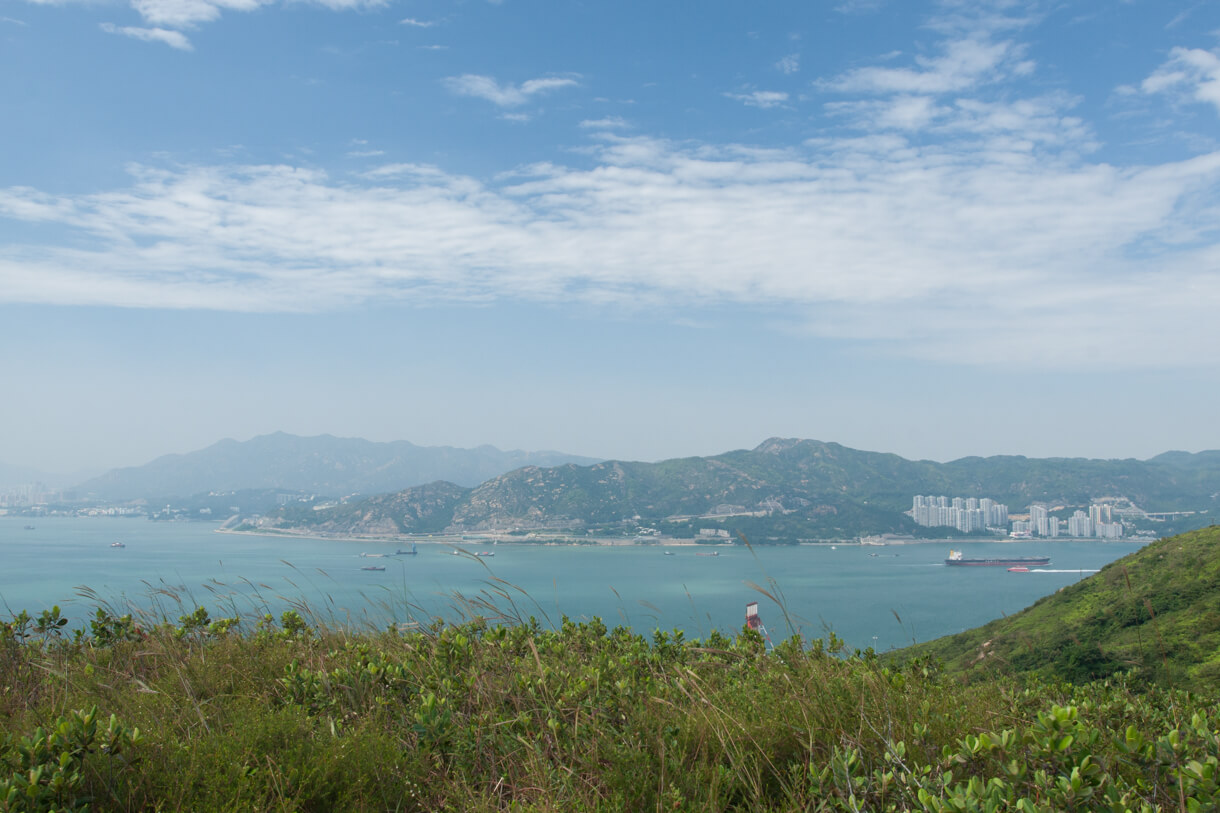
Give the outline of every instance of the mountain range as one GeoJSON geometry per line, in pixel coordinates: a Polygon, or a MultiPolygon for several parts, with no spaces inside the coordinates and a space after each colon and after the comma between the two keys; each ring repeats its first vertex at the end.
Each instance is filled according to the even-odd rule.
{"type": "Polygon", "coordinates": [[[335,496],[391,492],[440,480],[471,487],[503,473],[526,465],[553,466],[568,463],[590,464],[598,459],[550,451],[505,451],[486,445],[471,449],[419,446],[406,441],[375,442],[357,438],[339,438],[328,435],[304,437],[279,432],[239,442],[229,438],[192,453],[166,455],[141,466],[115,469],[79,485],[75,490],[84,496],[113,501],[183,497],[213,491],[237,491],[245,489],[279,489],[335,496]]]}
{"type": "Polygon", "coordinates": [[[1037,500],[1064,506],[1086,506],[1095,498],[1123,498],[1148,511],[1205,511],[1220,508],[1220,452],[1167,453],[1149,460],[1033,459],[1018,456],[972,457],[946,463],[907,460],[896,455],[856,450],[814,440],[771,438],[751,450],[649,463],[615,461],[547,467],[531,465],[502,474],[471,488],[451,483],[436,483],[320,510],[291,507],[263,520],[265,526],[352,534],[531,529],[587,529],[650,523],[675,536],[694,535],[699,528],[716,527],[757,539],[814,537],[831,538],[916,530],[912,520],[904,514],[916,494],[993,498],[1018,510],[1037,500]]]}

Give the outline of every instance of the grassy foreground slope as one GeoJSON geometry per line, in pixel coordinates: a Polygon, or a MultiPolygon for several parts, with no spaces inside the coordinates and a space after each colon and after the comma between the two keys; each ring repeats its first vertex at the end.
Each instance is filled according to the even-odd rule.
{"type": "Polygon", "coordinates": [[[0,623],[0,811],[92,810],[719,811],[865,810],[1001,811],[1213,809],[1220,803],[1220,711],[1213,696],[1113,682],[1082,685],[997,678],[964,684],[923,660],[887,667],[870,653],[843,654],[818,642],[787,641],[770,650],[755,632],[691,642],[661,631],[648,638],[593,621],[544,631],[527,621],[490,626],[481,621],[421,630],[355,634],[312,627],[294,611],[256,622],[212,618],[198,608],[148,627],[104,611],[79,635],[66,634],[54,612],[0,623]]]}
{"type": "MultiPolygon", "coordinates": [[[[1220,684],[1220,527],[1213,526],[1155,542],[1103,568],[1099,573],[1044,598],[1022,612],[975,629],[910,648],[903,655],[930,655],[944,660],[948,668],[977,680],[997,673],[1024,674],[1081,682],[1129,671],[1134,681],[1208,690],[1220,684]]],[[[1013,578],[1037,578],[1015,573],[1013,578]]]]}

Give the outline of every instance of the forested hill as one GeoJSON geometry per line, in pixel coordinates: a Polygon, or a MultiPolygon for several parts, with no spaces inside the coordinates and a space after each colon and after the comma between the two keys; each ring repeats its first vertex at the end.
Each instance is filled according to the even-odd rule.
{"type": "MultiPolygon", "coordinates": [[[[899,656],[931,655],[944,660],[948,668],[977,681],[998,673],[1028,674],[1080,683],[1129,671],[1137,681],[1172,687],[1214,690],[1220,675],[1220,527],[1214,526],[1158,541],[1103,568],[1099,573],[1046,597],[1021,612],[978,628],[906,649],[899,656]]],[[[1028,574],[1012,574],[1014,578],[1028,578],[1028,574]]]]}
{"type": "MultiPolygon", "coordinates": [[[[591,465],[529,466],[490,479],[464,493],[446,492],[453,509],[447,525],[454,530],[605,526],[623,522],[663,523],[667,520],[720,515],[719,525],[764,541],[769,537],[841,537],[915,530],[911,519],[903,514],[915,494],[990,497],[1020,510],[1036,499],[1064,505],[1087,505],[1091,498],[1123,496],[1146,510],[1206,510],[1220,507],[1220,453],[1173,454],[1150,460],[1029,459],[1021,457],[968,458],[944,464],[858,450],[820,441],[772,438],[751,450],[649,463],[610,461],[591,465]]],[[[273,521],[287,527],[315,527],[354,532],[375,526],[409,532],[440,527],[446,508],[431,507],[422,521],[417,506],[424,492],[410,488],[393,497],[325,511],[286,512],[273,521]]],[[[664,529],[678,534],[682,529],[671,521],[664,529]]]]}

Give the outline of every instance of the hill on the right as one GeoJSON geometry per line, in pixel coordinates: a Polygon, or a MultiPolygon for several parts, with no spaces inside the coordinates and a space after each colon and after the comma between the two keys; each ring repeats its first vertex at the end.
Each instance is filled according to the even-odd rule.
{"type": "Polygon", "coordinates": [[[1001,673],[1084,682],[1126,673],[1134,682],[1213,692],[1220,679],[1220,527],[1212,526],[1154,542],[1108,565],[1096,574],[1043,598],[1021,612],[968,631],[904,649],[896,655],[901,658],[929,655],[943,660],[946,668],[971,682],[1001,673]]]}

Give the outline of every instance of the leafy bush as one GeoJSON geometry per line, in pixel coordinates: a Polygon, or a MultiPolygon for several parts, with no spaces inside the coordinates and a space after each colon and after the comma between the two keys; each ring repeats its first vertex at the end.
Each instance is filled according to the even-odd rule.
{"type": "Polygon", "coordinates": [[[582,809],[752,810],[1205,810],[1219,806],[1220,710],[1210,699],[1119,678],[1082,684],[994,677],[965,684],[927,658],[888,665],[870,651],[847,653],[840,641],[785,640],[772,649],[751,630],[692,642],[679,631],[657,631],[648,637],[593,621],[543,629],[535,621],[496,626],[477,620],[458,625],[359,634],[310,626],[296,610],[250,624],[186,607],[177,620],[135,625],[129,618],[100,611],[86,632],[63,636],[53,612],[43,625],[23,613],[0,629],[0,728],[25,736],[6,736],[0,749],[0,810],[100,809],[483,810],[582,809]]]}

